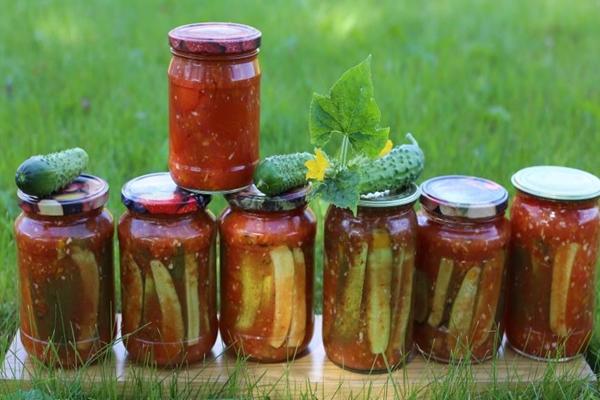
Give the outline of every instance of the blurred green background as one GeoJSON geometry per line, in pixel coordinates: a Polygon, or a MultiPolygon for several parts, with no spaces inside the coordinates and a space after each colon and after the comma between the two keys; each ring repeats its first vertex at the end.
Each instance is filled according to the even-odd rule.
{"type": "MultiPolygon", "coordinates": [[[[167,148],[167,88],[166,71],[170,56],[166,34],[172,27],[191,22],[217,20],[241,22],[255,26],[264,33],[260,57],[262,68],[261,155],[312,149],[307,129],[308,108],[312,91],[325,92],[342,72],[372,53],[373,78],[384,124],[391,126],[394,142],[402,142],[405,132],[413,132],[427,156],[424,178],[444,174],[473,174],[496,180],[514,192],[509,182],[511,174],[522,167],[537,164],[563,164],[600,174],[600,3],[595,0],[559,1],[478,1],[474,0],[338,2],[298,0],[252,2],[244,1],[0,1],[0,142],[3,151],[0,160],[0,332],[6,341],[16,328],[16,268],[12,223],[18,212],[15,199],[14,170],[28,156],[74,146],[85,147],[91,158],[90,172],[106,178],[112,186],[110,208],[117,218],[123,211],[118,192],[125,180],[147,172],[166,170],[167,148]]],[[[210,205],[216,214],[225,206],[221,198],[210,205]]],[[[317,213],[322,214],[326,206],[315,203],[317,213]]],[[[320,282],[320,257],[316,275],[320,282]]]]}

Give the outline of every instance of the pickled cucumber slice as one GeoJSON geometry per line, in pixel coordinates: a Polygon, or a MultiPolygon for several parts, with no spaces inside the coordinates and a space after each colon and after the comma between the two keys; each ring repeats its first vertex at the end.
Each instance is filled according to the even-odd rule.
{"type": "Polygon", "coordinates": [[[454,261],[446,258],[441,258],[440,265],[435,284],[431,312],[428,319],[428,324],[433,327],[438,327],[442,321],[443,315],[447,300],[448,291],[451,280],[454,267],[454,261]]]}
{"type": "Polygon", "coordinates": [[[81,314],[79,334],[77,338],[77,347],[79,351],[89,349],[97,335],[98,308],[100,291],[99,276],[99,269],[94,254],[89,250],[74,246],[71,250],[71,257],[79,269],[82,287],[80,300],[86,312],[81,314]]]}
{"type": "Polygon", "coordinates": [[[457,294],[453,302],[448,327],[448,345],[450,352],[459,352],[464,349],[455,347],[459,339],[465,340],[470,331],[472,321],[475,303],[477,295],[481,271],[481,267],[472,267],[467,271],[457,294]]]}
{"type": "Polygon", "coordinates": [[[293,299],[293,308],[291,324],[287,346],[290,347],[297,347],[301,345],[304,340],[305,334],[306,318],[307,314],[306,305],[306,269],[305,258],[302,249],[298,248],[294,248],[292,251],[295,267],[294,276],[293,299]]]}
{"type": "Polygon", "coordinates": [[[415,272],[415,295],[414,316],[415,322],[422,323],[426,321],[429,314],[429,281],[426,275],[423,271],[417,269],[415,272]]]}
{"type": "Polygon", "coordinates": [[[124,333],[128,334],[133,332],[140,327],[142,318],[143,284],[141,270],[131,255],[128,253],[123,256],[122,269],[122,304],[123,308],[122,321],[122,328],[124,333]]]}
{"type": "Polygon", "coordinates": [[[21,314],[20,316],[23,327],[27,334],[37,338],[38,337],[37,322],[35,318],[35,313],[33,307],[33,303],[28,271],[20,274],[20,280],[21,296],[20,303],[21,314]]]}
{"type": "Polygon", "coordinates": [[[496,318],[497,308],[499,303],[504,271],[505,253],[502,251],[493,258],[485,261],[481,272],[478,295],[474,313],[474,318],[471,331],[472,342],[473,348],[477,348],[486,342],[493,331],[496,318]]]}
{"type": "MultiPolygon", "coordinates": [[[[338,312],[336,313],[335,328],[335,334],[342,338],[349,340],[353,339],[358,334],[360,327],[360,320],[367,262],[368,246],[367,242],[361,242],[356,253],[351,254],[350,264],[348,267],[346,279],[339,279],[342,284],[340,299],[338,302],[338,312]]],[[[342,260],[346,257],[342,254],[338,257],[342,260]]]]}
{"type": "Polygon", "coordinates": [[[395,286],[400,286],[400,297],[398,303],[398,308],[393,312],[394,323],[392,327],[392,334],[390,344],[390,349],[404,350],[406,338],[412,305],[415,266],[414,263],[414,253],[403,249],[404,256],[403,259],[403,264],[401,268],[401,274],[399,282],[394,281],[395,286]]]}
{"type": "Polygon", "coordinates": [[[272,347],[277,348],[281,347],[287,339],[290,328],[292,316],[294,277],[294,260],[292,252],[286,245],[274,247],[270,252],[270,256],[273,264],[273,271],[275,290],[275,309],[273,319],[273,323],[269,342],[272,347]]]}
{"type": "Polygon", "coordinates": [[[372,245],[367,258],[367,289],[366,293],[367,327],[367,332],[370,345],[370,349],[373,354],[380,354],[384,352],[389,344],[391,324],[391,309],[390,305],[391,295],[392,266],[393,258],[390,237],[386,231],[379,229],[375,229],[372,233],[372,245]]]}
{"type": "Polygon", "coordinates": [[[151,273],[146,273],[144,281],[144,293],[143,310],[142,314],[143,318],[143,324],[147,325],[151,323],[151,311],[153,299],[156,295],[156,290],[153,277],[151,273]]]}
{"type": "Polygon", "coordinates": [[[150,264],[156,292],[161,312],[161,332],[162,340],[169,343],[176,342],[181,342],[184,338],[184,323],[181,308],[175,287],[170,274],[168,270],[163,263],[157,260],[152,260],[150,264]]]}
{"type": "Polygon", "coordinates": [[[187,323],[187,328],[186,337],[188,346],[198,343],[200,334],[200,311],[198,289],[198,265],[194,254],[185,254],[185,291],[186,301],[187,323]]]}
{"type": "Polygon", "coordinates": [[[249,330],[254,324],[261,300],[262,286],[260,271],[260,266],[256,264],[256,258],[249,254],[244,254],[240,267],[241,292],[240,309],[236,323],[237,330],[249,330]]]}
{"type": "Polygon", "coordinates": [[[570,284],[572,271],[575,261],[577,253],[580,247],[579,243],[569,243],[560,246],[557,250],[554,259],[552,270],[552,278],[550,304],[550,329],[557,335],[563,337],[567,337],[569,333],[566,320],[567,316],[567,303],[570,284]]]}

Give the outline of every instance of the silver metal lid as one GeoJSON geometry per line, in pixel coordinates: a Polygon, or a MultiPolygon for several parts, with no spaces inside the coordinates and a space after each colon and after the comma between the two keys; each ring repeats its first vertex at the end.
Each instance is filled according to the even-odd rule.
{"type": "Polygon", "coordinates": [[[380,193],[362,195],[358,205],[361,207],[365,207],[378,208],[399,206],[414,203],[419,198],[420,192],[419,187],[413,183],[411,185],[397,192],[390,192],[388,191],[380,193]]]}
{"type": "Polygon", "coordinates": [[[539,197],[556,200],[575,201],[594,199],[600,196],[600,179],[592,174],[578,169],[559,166],[535,166],[522,169],[515,173],[511,179],[513,185],[520,191],[539,197]]]}

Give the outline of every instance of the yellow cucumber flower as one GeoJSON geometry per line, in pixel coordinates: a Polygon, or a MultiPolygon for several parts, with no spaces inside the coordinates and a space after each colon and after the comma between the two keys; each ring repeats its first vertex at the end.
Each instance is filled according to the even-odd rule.
{"type": "Polygon", "coordinates": [[[315,158],[311,160],[305,162],[306,169],[307,167],[306,179],[314,179],[318,181],[323,181],[325,177],[325,173],[330,164],[324,152],[319,149],[315,149],[315,158]]]}
{"type": "Polygon", "coordinates": [[[388,139],[379,154],[379,157],[383,157],[389,153],[392,149],[393,147],[393,143],[392,141],[388,139]]]}

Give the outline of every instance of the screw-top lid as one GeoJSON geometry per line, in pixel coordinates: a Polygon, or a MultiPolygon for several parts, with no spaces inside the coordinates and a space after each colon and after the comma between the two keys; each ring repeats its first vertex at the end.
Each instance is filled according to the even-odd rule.
{"type": "Polygon", "coordinates": [[[145,175],[132,179],[123,186],[121,193],[122,202],[126,207],[134,212],[152,214],[185,214],[195,212],[206,207],[211,200],[211,196],[194,193],[185,190],[177,186],[172,179],[169,173],[165,172],[159,172],[145,175]]]}
{"type": "Polygon", "coordinates": [[[381,193],[362,195],[358,205],[361,207],[378,208],[402,206],[414,203],[419,198],[420,190],[416,184],[412,183],[412,184],[398,191],[388,191],[381,193]]]}
{"type": "Polygon", "coordinates": [[[176,51],[198,54],[233,54],[254,51],[260,47],[261,39],[261,32],[255,28],[250,26],[236,23],[214,22],[207,22],[205,23],[198,23],[180,26],[170,31],[168,35],[171,48],[176,51]]]}
{"type": "Polygon", "coordinates": [[[492,181],[483,178],[467,176],[453,175],[433,178],[426,181],[421,185],[421,194],[420,201],[424,209],[432,213],[450,217],[457,217],[471,219],[478,219],[489,218],[504,214],[508,203],[508,193],[502,186],[492,181]]]}
{"type": "Polygon", "coordinates": [[[535,166],[522,169],[515,173],[511,179],[513,185],[519,190],[532,195],[548,199],[559,200],[573,201],[594,199],[600,196],[600,179],[592,174],[578,169],[558,166],[535,166]]]}
{"type": "Polygon", "coordinates": [[[106,181],[98,177],[90,175],[82,174],[73,180],[69,185],[57,192],[42,198],[26,194],[22,191],[18,189],[19,206],[26,212],[40,215],[53,216],[60,216],[76,214],[94,210],[103,207],[108,200],[109,186],[106,181]]]}
{"type": "Polygon", "coordinates": [[[288,211],[307,205],[307,198],[310,191],[310,185],[297,188],[276,196],[268,196],[261,192],[254,184],[241,191],[225,195],[226,199],[230,205],[249,211],[263,211],[267,212],[284,211],[288,211]]]}

